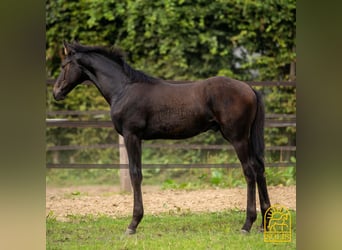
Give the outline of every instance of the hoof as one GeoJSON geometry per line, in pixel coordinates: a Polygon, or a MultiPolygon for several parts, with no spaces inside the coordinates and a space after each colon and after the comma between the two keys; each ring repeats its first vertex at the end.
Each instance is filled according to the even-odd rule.
{"type": "Polygon", "coordinates": [[[125,233],[125,235],[132,235],[136,233],[136,230],[135,230],[128,228],[127,229],[125,233]]]}
{"type": "Polygon", "coordinates": [[[240,233],[245,235],[249,234],[249,231],[245,230],[247,229],[242,229],[241,228],[240,233]]]}

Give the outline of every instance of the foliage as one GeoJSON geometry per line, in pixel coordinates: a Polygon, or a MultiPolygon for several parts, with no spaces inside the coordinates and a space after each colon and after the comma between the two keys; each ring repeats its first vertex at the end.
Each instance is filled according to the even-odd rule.
{"type": "MultiPolygon", "coordinates": [[[[223,212],[207,213],[194,214],[188,211],[180,211],[176,214],[146,215],[138,230],[137,234],[132,236],[125,236],[123,233],[128,223],[130,218],[111,218],[103,216],[70,216],[69,221],[65,222],[58,221],[51,215],[48,216],[46,224],[46,249],[157,249],[161,249],[161,246],[166,249],[193,249],[195,245],[197,249],[296,249],[296,213],[291,210],[292,224],[292,242],[288,243],[265,243],[263,240],[263,234],[258,232],[254,225],[249,235],[244,235],[239,232],[240,228],[243,223],[245,212],[232,210],[223,212]]],[[[260,216],[257,217],[256,225],[261,224],[260,216]]]]}
{"type": "MultiPolygon", "coordinates": [[[[221,0],[215,1],[193,0],[189,1],[177,0],[136,1],[130,0],[114,1],[86,0],[76,1],[46,0],[46,68],[47,78],[54,78],[58,75],[61,59],[63,55],[62,40],[72,41],[76,40],[83,44],[92,45],[117,46],[127,52],[127,61],[134,67],[154,76],[171,79],[198,79],[218,75],[223,75],[242,80],[267,81],[286,81],[292,79],[295,72],[290,68],[296,63],[296,0],[272,0],[261,1],[221,0]]],[[[143,163],[219,163],[236,162],[236,155],[225,150],[173,150],[144,148],[143,153],[143,163]]],[[[47,146],[64,145],[87,145],[103,143],[117,143],[117,134],[104,129],[47,128],[47,146]]],[[[94,86],[81,85],[71,92],[63,102],[53,101],[51,85],[47,89],[47,110],[109,110],[108,106],[94,86]]],[[[296,89],[287,87],[267,87],[258,89],[265,95],[266,112],[274,114],[294,114],[296,110],[296,89]]],[[[67,151],[58,156],[48,151],[47,161],[51,162],[55,158],[61,162],[76,161],[82,163],[112,163],[118,161],[118,152],[111,149],[101,150],[67,151]]],[[[296,128],[266,128],[265,137],[267,145],[295,145],[296,128]]],[[[227,144],[220,134],[210,132],[182,142],[190,144],[227,144]]],[[[221,170],[214,170],[206,178],[220,186],[221,170]]],[[[270,152],[266,157],[271,161],[278,161],[280,157],[279,152],[270,152]]],[[[59,118],[76,119],[94,119],[94,117],[59,116],[59,118]]],[[[145,175],[154,175],[156,170],[144,170],[145,175]]],[[[109,115],[95,118],[101,120],[110,120],[109,115]]],[[[173,144],[179,142],[167,141],[165,143],[173,144]]],[[[288,159],[294,155],[286,155],[288,159]]],[[[154,141],[145,143],[157,143],[154,141]]]]}
{"type": "Polygon", "coordinates": [[[55,76],[62,53],[62,40],[77,40],[84,44],[111,45],[120,46],[129,53],[129,59],[133,61],[135,66],[157,76],[165,78],[184,78],[188,79],[208,77],[222,72],[226,75],[243,80],[276,80],[289,78],[289,64],[295,60],[295,26],[296,0],[277,1],[273,0],[263,1],[244,1],[236,0],[207,2],[203,0],[183,1],[174,0],[160,1],[135,1],[131,0],[119,1],[74,1],[70,2],[61,0],[53,1],[48,0],[46,6],[47,61],[48,71],[51,76],[55,76]],[[251,74],[251,70],[259,70],[256,78],[251,74]]]}

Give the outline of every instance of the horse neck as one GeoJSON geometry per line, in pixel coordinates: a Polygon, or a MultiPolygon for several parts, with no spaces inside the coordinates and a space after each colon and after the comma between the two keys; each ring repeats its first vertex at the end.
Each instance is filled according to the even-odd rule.
{"type": "Polygon", "coordinates": [[[128,77],[124,74],[121,68],[118,64],[111,60],[101,55],[97,55],[92,57],[87,58],[87,60],[83,60],[83,62],[87,62],[82,64],[85,68],[86,72],[90,79],[94,84],[108,103],[110,106],[114,102],[117,97],[122,91],[125,85],[128,81],[128,77]]]}

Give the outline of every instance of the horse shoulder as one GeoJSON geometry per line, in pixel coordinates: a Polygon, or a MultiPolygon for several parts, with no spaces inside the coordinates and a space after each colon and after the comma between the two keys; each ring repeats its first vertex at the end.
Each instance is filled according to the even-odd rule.
{"type": "Polygon", "coordinates": [[[153,87],[151,84],[138,84],[138,83],[131,86],[123,93],[119,99],[112,103],[111,108],[111,117],[115,127],[118,132],[122,132],[128,130],[133,133],[139,134],[139,130],[140,130],[146,126],[146,118],[148,114],[148,109],[150,105],[151,101],[151,94],[153,87]]]}

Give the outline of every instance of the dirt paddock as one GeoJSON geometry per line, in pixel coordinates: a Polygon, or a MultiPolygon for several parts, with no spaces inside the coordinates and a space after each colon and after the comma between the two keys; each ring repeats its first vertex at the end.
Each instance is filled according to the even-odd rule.
{"type": "MultiPolygon", "coordinates": [[[[73,187],[63,188],[46,187],[46,215],[54,216],[59,220],[67,220],[68,215],[106,215],[115,218],[117,217],[130,216],[132,212],[133,200],[132,194],[126,194],[120,193],[119,188],[114,186],[77,186],[73,187]]],[[[152,186],[143,186],[143,197],[145,214],[157,214],[165,212],[173,212],[177,213],[190,211],[193,212],[211,212],[222,211],[228,209],[234,209],[245,210],[246,202],[246,188],[217,189],[209,189],[189,191],[181,190],[162,190],[158,187],[152,186]]],[[[274,204],[278,203],[290,209],[296,210],[296,186],[290,186],[288,187],[269,187],[269,192],[271,203],[274,204]]],[[[257,206],[259,212],[259,208],[258,195],[257,197],[257,206]]]]}

